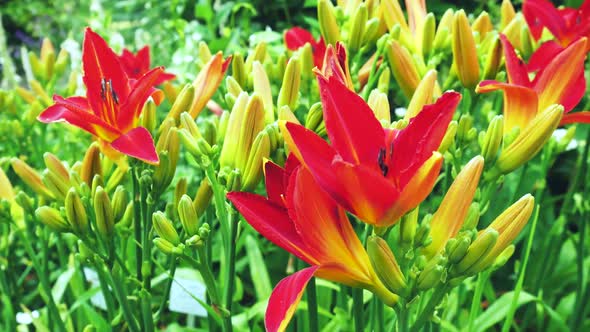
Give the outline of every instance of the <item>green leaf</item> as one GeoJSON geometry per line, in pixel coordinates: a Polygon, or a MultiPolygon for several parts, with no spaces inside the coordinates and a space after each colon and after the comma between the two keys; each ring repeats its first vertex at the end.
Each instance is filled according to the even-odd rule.
{"type": "MultiPolygon", "coordinates": [[[[478,331],[484,331],[505,318],[510,308],[514,296],[514,292],[509,292],[504,294],[496,301],[484,312],[476,318],[474,325],[478,331]]],[[[517,308],[525,304],[536,300],[536,297],[526,292],[522,291],[518,299],[517,308]]]]}
{"type": "Polygon", "coordinates": [[[258,241],[252,236],[248,234],[246,237],[246,246],[250,273],[254,286],[256,294],[256,298],[260,300],[268,299],[272,291],[272,287],[264,259],[258,245],[258,241]]]}
{"type": "Polygon", "coordinates": [[[60,302],[67,287],[71,279],[75,272],[75,269],[72,267],[70,267],[61,274],[57,279],[52,289],[52,295],[54,299],[56,302],[60,302]]]}

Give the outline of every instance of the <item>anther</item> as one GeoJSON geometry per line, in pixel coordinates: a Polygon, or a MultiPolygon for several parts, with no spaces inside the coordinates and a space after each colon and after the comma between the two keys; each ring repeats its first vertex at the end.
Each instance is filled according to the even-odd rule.
{"type": "Polygon", "coordinates": [[[383,148],[382,147],[379,151],[378,158],[378,163],[383,175],[383,176],[387,176],[388,171],[388,167],[385,163],[385,158],[386,150],[383,148]]]}

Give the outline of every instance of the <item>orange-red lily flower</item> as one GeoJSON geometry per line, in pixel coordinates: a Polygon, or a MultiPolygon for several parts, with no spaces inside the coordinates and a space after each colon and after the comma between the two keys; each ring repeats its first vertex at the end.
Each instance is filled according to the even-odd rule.
{"type": "Polygon", "coordinates": [[[313,36],[308,30],[298,27],[293,27],[285,32],[284,35],[285,44],[289,50],[295,51],[302,47],[307,43],[311,45],[314,57],[314,64],[316,67],[321,68],[324,60],[324,55],[326,51],[326,45],[322,37],[316,41],[313,36]]]}
{"type": "Polygon", "coordinates": [[[354,87],[352,81],[349,68],[346,48],[341,42],[337,42],[335,47],[329,44],[325,53],[321,70],[315,69],[320,74],[325,77],[335,76],[339,81],[347,86],[350,90],[354,91],[354,87]]]}
{"type": "MultiPolygon", "coordinates": [[[[533,37],[537,40],[541,37],[543,28],[547,28],[561,45],[562,47],[566,47],[572,43],[583,37],[590,38],[590,0],[585,0],[581,7],[577,9],[571,8],[563,8],[557,9],[550,1],[544,0],[525,0],[523,6],[523,13],[533,37]]],[[[590,50],[590,45],[587,45],[586,51],[590,50]]]]}
{"type": "MultiPolygon", "coordinates": [[[[553,47],[540,48],[531,58],[529,67],[518,57],[512,45],[505,36],[501,34],[501,40],[503,45],[508,79],[507,83],[490,80],[482,81],[475,90],[479,93],[500,90],[504,91],[504,127],[506,133],[517,126],[522,129],[541,111],[553,104],[562,104],[566,113],[572,110],[579,102],[585,92],[584,64],[586,53],[587,38],[582,38],[561,51],[553,47]],[[538,70],[533,80],[528,77],[531,69],[538,70]],[[551,60],[538,60],[542,58],[551,60]]],[[[565,114],[561,122],[563,124],[574,122],[590,122],[590,112],[580,112],[571,114],[565,114]]]]}
{"type": "Polygon", "coordinates": [[[99,35],[87,28],[85,34],[82,57],[84,74],[83,79],[87,89],[86,97],[78,96],[66,98],[57,95],[53,97],[55,103],[42,112],[38,118],[41,122],[49,123],[60,121],[65,121],[86,131],[97,137],[103,153],[116,161],[120,161],[121,153],[141,160],[151,164],[158,164],[159,160],[155,148],[153,138],[147,129],[138,126],[139,118],[146,100],[154,91],[153,86],[163,72],[163,67],[158,67],[149,71],[134,82],[129,79],[113,51],[99,35]]]}
{"type": "Polygon", "coordinates": [[[283,331],[291,318],[306,286],[311,277],[315,276],[354,287],[362,287],[373,292],[389,305],[394,305],[399,297],[387,290],[374,271],[366,251],[356,234],[344,210],[325,192],[318,186],[313,177],[306,168],[299,166],[294,158],[288,158],[285,170],[270,162],[265,163],[266,186],[268,198],[259,195],[243,192],[232,192],[226,195],[250,225],[270,241],[296,256],[312,266],[284,278],[276,287],[270,297],[266,313],[265,324],[267,331],[283,331]]]}
{"type": "Polygon", "coordinates": [[[401,130],[384,129],[370,108],[361,97],[351,91],[334,76],[328,78],[318,76],[324,119],[331,145],[311,131],[294,123],[283,123],[283,134],[290,149],[310,171],[320,186],[349,211],[365,222],[378,226],[389,226],[395,223],[399,218],[422,202],[431,191],[434,185],[442,164],[442,156],[437,150],[461,97],[459,93],[449,92],[442,95],[434,105],[428,105],[401,130]]]}
{"type": "MultiPolygon", "coordinates": [[[[150,70],[150,49],[148,45],[147,45],[142,48],[135,54],[127,49],[123,49],[122,54],[118,56],[119,61],[120,61],[123,68],[127,75],[131,79],[138,79],[150,70]]],[[[158,85],[166,81],[173,80],[176,76],[170,73],[162,72],[159,77],[153,85],[158,85]]]]}

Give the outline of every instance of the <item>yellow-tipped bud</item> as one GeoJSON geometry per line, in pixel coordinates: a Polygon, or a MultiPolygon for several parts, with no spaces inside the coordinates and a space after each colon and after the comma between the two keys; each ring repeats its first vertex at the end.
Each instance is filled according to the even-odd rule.
{"type": "Polygon", "coordinates": [[[563,106],[555,104],[550,106],[539,114],[521,131],[513,142],[506,148],[502,151],[496,163],[495,167],[500,174],[506,174],[514,170],[534,157],[549,139],[559,124],[563,115],[564,110],[563,106]]]}
{"type": "Polygon", "coordinates": [[[54,72],[56,76],[59,76],[63,74],[66,68],[67,64],[68,64],[69,54],[65,49],[61,49],[57,56],[54,67],[54,72]]]}
{"type": "Polygon", "coordinates": [[[473,126],[473,121],[474,123],[473,117],[469,114],[462,114],[459,120],[457,131],[457,138],[462,141],[468,141],[472,138],[470,133],[472,132],[473,126]]]}
{"type": "Polygon", "coordinates": [[[490,46],[488,50],[484,67],[483,79],[495,79],[496,76],[500,67],[501,61],[503,57],[503,53],[502,46],[500,40],[497,36],[494,36],[490,46]]]}
{"type": "Polygon", "coordinates": [[[38,99],[44,107],[49,107],[49,106],[54,103],[45,90],[45,88],[36,80],[31,80],[29,83],[33,92],[37,95],[38,99]]]}
{"type": "Polygon", "coordinates": [[[245,73],[250,74],[253,70],[253,64],[256,60],[257,61],[263,64],[267,54],[267,44],[264,42],[259,42],[254,49],[248,56],[245,63],[245,73]]]}
{"type": "Polygon", "coordinates": [[[188,181],[186,177],[183,177],[178,180],[174,189],[174,206],[178,207],[181,197],[187,194],[188,186],[188,181]]]}
{"type": "Polygon", "coordinates": [[[17,158],[11,158],[11,164],[14,171],[20,178],[26,184],[38,194],[50,199],[54,198],[54,194],[46,187],[42,180],[41,176],[33,169],[27,164],[23,161],[17,158]]]}
{"type": "Polygon", "coordinates": [[[430,258],[442,250],[449,239],[455,237],[461,228],[466,217],[470,206],[474,197],[484,165],[484,159],[480,156],[476,156],[469,162],[465,166],[457,176],[450,187],[436,212],[433,216],[430,225],[430,234],[432,238],[432,243],[423,250],[430,258]]]}
{"type": "Polygon", "coordinates": [[[195,138],[189,133],[187,129],[180,129],[178,133],[180,140],[189,153],[196,157],[198,162],[200,163],[201,157],[210,155],[212,149],[210,145],[202,138],[195,138]]]}
{"type": "Polygon", "coordinates": [[[248,73],[247,75],[243,54],[239,53],[233,54],[232,63],[232,76],[233,78],[240,88],[244,88],[246,86],[248,73]]]}
{"type": "Polygon", "coordinates": [[[471,244],[471,238],[468,236],[461,236],[457,238],[450,238],[445,247],[445,251],[450,263],[455,264],[462,260],[465,256],[471,244]]]}
{"type": "Polygon", "coordinates": [[[261,131],[256,137],[252,145],[251,150],[244,168],[242,171],[242,191],[250,191],[256,188],[257,185],[262,177],[263,164],[263,160],[269,157],[271,150],[271,145],[269,136],[266,131],[261,131]]]}
{"type": "Polygon", "coordinates": [[[321,33],[326,43],[326,44],[330,44],[335,45],[337,41],[341,41],[340,33],[335,13],[335,9],[330,0],[319,0],[317,4],[318,15],[318,19],[321,33]]]}
{"type": "Polygon", "coordinates": [[[386,94],[388,93],[390,84],[391,76],[391,72],[388,66],[382,72],[379,78],[377,86],[377,89],[382,92],[386,94]]]}
{"type": "Polygon", "coordinates": [[[141,125],[145,128],[150,132],[154,131],[156,127],[157,116],[156,115],[156,105],[153,99],[148,99],[143,108],[140,119],[141,125]]]}
{"type": "Polygon", "coordinates": [[[70,187],[69,180],[61,178],[59,175],[46,169],[42,174],[42,180],[46,187],[53,195],[57,200],[63,201],[70,187]]]}
{"type": "Polygon", "coordinates": [[[44,75],[45,79],[49,80],[52,76],[56,58],[55,50],[51,42],[48,38],[44,38],[42,44],[40,54],[40,59],[45,72],[44,75]]]}
{"type": "Polygon", "coordinates": [[[175,123],[178,123],[181,114],[185,112],[189,112],[193,101],[195,97],[195,86],[192,84],[186,84],[178,95],[173,104],[167,116],[169,118],[174,119],[175,123]]]}
{"type": "Polygon", "coordinates": [[[195,79],[192,84],[194,87],[194,98],[191,105],[189,114],[194,118],[198,116],[217,89],[223,78],[229,64],[229,58],[224,60],[221,52],[217,52],[201,70],[195,79]]]}
{"type": "Polygon", "coordinates": [[[203,179],[200,184],[194,199],[193,201],[193,205],[197,214],[197,215],[201,215],[205,212],[211,201],[213,193],[211,186],[208,180],[203,179]]]}
{"type": "Polygon", "coordinates": [[[372,235],[367,239],[367,252],[371,263],[378,277],[389,290],[397,294],[403,294],[407,293],[407,287],[405,278],[393,253],[385,240],[380,237],[372,235]]]}
{"type": "Polygon", "coordinates": [[[379,36],[379,31],[381,26],[381,22],[378,17],[374,17],[369,19],[368,19],[366,23],[365,24],[362,40],[363,45],[373,43],[377,40],[379,36]]]}
{"type": "Polygon", "coordinates": [[[97,230],[100,235],[105,239],[109,239],[113,235],[114,229],[114,219],[113,212],[110,200],[106,191],[100,186],[98,186],[95,191],[93,199],[97,230]]]}
{"type": "Polygon", "coordinates": [[[489,162],[493,161],[495,158],[501,145],[503,136],[503,115],[496,115],[492,120],[489,125],[487,130],[483,136],[480,143],[481,149],[481,153],[485,160],[489,162]]]}
{"type": "Polygon", "coordinates": [[[409,121],[412,118],[419,114],[419,113],[425,105],[431,104],[433,101],[433,95],[435,87],[437,80],[437,72],[434,70],[429,70],[422,79],[418,85],[410,101],[406,114],[404,115],[404,119],[409,121]]]}
{"type": "Polygon", "coordinates": [[[515,246],[512,244],[505,249],[500,254],[495,260],[492,266],[494,270],[499,268],[505,265],[507,261],[511,258],[515,250],[515,246]]]}
{"type": "Polygon", "coordinates": [[[405,17],[398,0],[384,0],[380,2],[381,6],[381,9],[386,26],[391,31],[395,25],[399,25],[402,29],[408,30],[409,28],[406,22],[405,17]]]}
{"type": "Polygon", "coordinates": [[[161,194],[171,182],[175,175],[180,149],[180,139],[177,128],[173,127],[166,133],[161,133],[166,135],[165,141],[160,151],[161,155],[163,151],[167,154],[167,158],[157,166],[153,176],[154,182],[154,191],[161,194]]]}
{"type": "Polygon", "coordinates": [[[159,250],[166,254],[175,254],[177,255],[182,253],[183,251],[184,245],[180,243],[177,247],[165,239],[161,238],[154,238],[153,242],[159,250]]]}
{"type": "Polygon", "coordinates": [[[416,283],[416,287],[420,290],[425,290],[436,287],[440,282],[446,279],[446,274],[447,272],[444,266],[448,260],[445,257],[439,254],[434,257],[427,262],[418,276],[416,283]]]}
{"type": "Polygon", "coordinates": [[[507,38],[514,47],[514,48],[522,53],[523,51],[521,36],[521,27],[526,24],[521,14],[517,14],[507,25],[507,26],[502,29],[502,32],[507,38]]]}
{"type": "Polygon", "coordinates": [[[275,120],[274,111],[274,106],[272,96],[272,92],[268,76],[261,63],[256,60],[253,64],[253,79],[254,91],[257,95],[261,97],[264,107],[265,119],[266,123],[271,123],[275,120]]]}
{"type": "Polygon", "coordinates": [[[368,17],[368,12],[366,4],[361,3],[355,10],[352,20],[352,24],[348,38],[348,43],[347,45],[349,50],[355,51],[359,49],[363,46],[363,35],[365,27],[368,17]]]}
{"type": "Polygon", "coordinates": [[[454,14],[453,10],[449,8],[445,12],[442,17],[438,25],[436,32],[433,46],[435,50],[441,50],[446,49],[450,41],[451,34],[454,14]]]}
{"type": "Polygon", "coordinates": [[[232,76],[227,76],[226,81],[226,87],[229,94],[231,94],[234,99],[238,97],[239,95],[243,90],[238,81],[232,76]]]}
{"type": "Polygon", "coordinates": [[[418,207],[404,215],[400,222],[400,231],[399,240],[401,245],[405,248],[409,248],[413,245],[418,223],[419,209],[418,207]]]}
{"type": "Polygon", "coordinates": [[[373,111],[376,118],[382,122],[386,123],[388,126],[391,122],[390,115],[390,106],[386,93],[381,92],[377,89],[373,89],[370,94],[367,103],[373,111]]]}
{"type": "Polygon", "coordinates": [[[313,69],[315,66],[314,61],[313,50],[311,44],[307,43],[298,51],[300,52],[301,64],[302,75],[305,77],[308,77],[313,74],[313,69]]]}
{"type": "Polygon", "coordinates": [[[85,208],[80,197],[74,188],[70,188],[64,202],[66,216],[68,221],[72,228],[75,233],[81,235],[85,234],[88,230],[89,224],[85,208]]]}
{"type": "Polygon", "coordinates": [[[424,56],[428,56],[432,52],[434,44],[435,35],[436,29],[436,21],[435,17],[433,13],[428,13],[425,18],[422,34],[421,48],[424,56]]]}
{"type": "Polygon", "coordinates": [[[67,232],[71,231],[70,225],[68,223],[62,216],[59,211],[53,208],[46,206],[41,206],[35,210],[35,214],[38,220],[39,220],[44,224],[54,231],[61,232],[67,232]]]}
{"type": "Polygon", "coordinates": [[[86,152],[82,162],[82,168],[81,166],[80,176],[83,181],[90,186],[95,175],[103,175],[100,154],[100,149],[98,143],[92,143],[86,152]]]}
{"type": "Polygon", "coordinates": [[[483,11],[477,18],[473,23],[472,27],[473,31],[477,32],[479,35],[479,39],[480,41],[484,39],[485,38],[487,33],[492,31],[493,29],[493,25],[491,20],[487,12],[483,11]]]}
{"type": "Polygon", "coordinates": [[[486,257],[487,257],[494,247],[500,234],[495,229],[489,228],[480,233],[469,247],[464,257],[455,265],[453,270],[454,274],[459,275],[465,274],[466,275],[473,273],[475,265],[481,261],[486,257]]]}
{"type": "Polygon", "coordinates": [[[118,186],[113,194],[112,207],[113,212],[114,220],[118,222],[122,219],[126,211],[127,207],[129,203],[129,196],[124,186],[118,186]]]}
{"type": "Polygon", "coordinates": [[[203,63],[210,61],[213,55],[212,54],[208,46],[204,41],[200,41],[198,44],[198,50],[199,60],[203,63]]]}
{"type": "Polygon", "coordinates": [[[192,201],[188,195],[183,195],[180,199],[178,205],[178,215],[184,230],[189,237],[197,234],[199,229],[199,218],[192,201]]]}
{"type": "Polygon", "coordinates": [[[449,124],[446,132],[440,145],[438,149],[439,152],[442,153],[446,152],[451,146],[454,142],[457,131],[458,125],[457,121],[453,120],[449,124]]]}
{"type": "Polygon", "coordinates": [[[301,67],[300,62],[298,58],[291,58],[287,65],[283,79],[283,83],[279,92],[278,101],[278,107],[287,106],[291,109],[295,109],[297,106],[298,97],[301,78],[301,67]]]}
{"type": "Polygon", "coordinates": [[[515,9],[514,8],[510,0],[503,0],[501,5],[500,12],[501,13],[500,28],[502,30],[507,27],[509,23],[513,20],[516,15],[515,9]]]}
{"type": "Polygon", "coordinates": [[[46,80],[45,73],[43,66],[43,65],[40,60],[34,52],[29,52],[28,55],[29,64],[34,77],[39,79],[46,80]]]}
{"type": "Polygon", "coordinates": [[[180,238],[174,226],[171,221],[167,218],[163,212],[159,211],[152,215],[153,226],[155,231],[157,235],[171,243],[176,246],[180,243],[180,238]]]}
{"type": "Polygon", "coordinates": [[[416,66],[414,60],[407,49],[394,40],[389,40],[386,48],[388,59],[393,75],[405,96],[409,99],[411,99],[420,82],[420,77],[416,66]]]}
{"type": "Polygon", "coordinates": [[[13,201],[15,196],[14,193],[13,188],[8,178],[2,169],[1,167],[0,170],[0,200],[5,199],[9,201],[13,201]]]}
{"type": "Polygon", "coordinates": [[[69,177],[70,178],[68,169],[64,166],[60,159],[59,159],[54,155],[48,152],[46,152],[43,156],[46,167],[53,173],[54,173],[58,176],[65,181],[69,181],[69,177]]]}
{"type": "Polygon", "coordinates": [[[464,11],[460,10],[454,14],[452,33],[453,35],[452,42],[453,58],[458,77],[464,87],[472,89],[480,82],[480,72],[475,42],[472,31],[467,17],[464,11]]]}
{"type": "Polygon", "coordinates": [[[323,122],[323,116],[322,107],[321,103],[316,103],[311,106],[311,107],[308,113],[307,114],[305,122],[305,126],[306,128],[316,132],[316,134],[321,126],[322,128],[323,122]]]}
{"type": "Polygon", "coordinates": [[[475,202],[473,202],[469,208],[467,215],[467,216],[463,225],[462,229],[467,230],[472,230],[476,228],[478,224],[480,216],[480,207],[479,203],[475,202]]]}
{"type": "Polygon", "coordinates": [[[498,238],[494,245],[485,257],[476,261],[476,263],[472,266],[468,272],[472,273],[476,273],[490,267],[503,252],[516,238],[529,220],[534,208],[534,198],[531,194],[526,194],[497,217],[484,232],[493,231],[499,233],[498,238]]]}
{"type": "Polygon", "coordinates": [[[295,123],[300,124],[299,120],[297,119],[295,115],[287,105],[284,105],[279,109],[278,114],[278,120],[281,121],[291,122],[295,123]]]}

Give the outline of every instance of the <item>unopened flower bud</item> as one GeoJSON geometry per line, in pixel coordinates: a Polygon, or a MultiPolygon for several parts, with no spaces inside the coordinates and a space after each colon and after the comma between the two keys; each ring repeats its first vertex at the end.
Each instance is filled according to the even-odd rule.
{"type": "Polygon", "coordinates": [[[377,236],[370,236],[367,241],[367,251],[371,264],[375,270],[379,278],[389,290],[397,294],[404,294],[407,292],[406,287],[406,280],[397,262],[393,253],[385,240],[377,236]]]}
{"type": "Polygon", "coordinates": [[[503,56],[503,52],[502,45],[500,41],[499,37],[495,36],[488,50],[484,66],[483,79],[490,80],[495,79],[496,76],[500,67],[503,56]]]}
{"type": "Polygon", "coordinates": [[[199,227],[199,218],[195,209],[192,201],[188,195],[183,195],[180,199],[178,206],[178,215],[184,230],[189,237],[194,235],[198,233],[199,227]]]}
{"type": "Polygon", "coordinates": [[[114,219],[116,221],[120,221],[123,217],[129,203],[129,196],[124,186],[118,186],[113,194],[112,207],[114,219]]]}
{"type": "Polygon", "coordinates": [[[501,5],[500,12],[501,16],[500,25],[500,30],[501,30],[505,29],[508,25],[514,18],[516,14],[515,10],[510,0],[503,0],[501,5]]]}
{"type": "Polygon", "coordinates": [[[31,197],[28,196],[25,192],[21,191],[16,194],[15,198],[14,198],[16,203],[25,211],[29,213],[33,213],[35,210],[34,203],[35,205],[35,200],[31,197]]]}
{"type": "Polygon", "coordinates": [[[478,224],[480,216],[480,207],[479,203],[475,202],[473,202],[470,206],[464,223],[462,229],[467,230],[471,230],[476,228],[478,224]]]}
{"type": "Polygon", "coordinates": [[[166,254],[182,254],[183,250],[183,245],[176,246],[171,243],[165,239],[163,238],[154,238],[153,242],[157,248],[166,254]]]}
{"type": "Polygon", "coordinates": [[[341,41],[340,33],[335,13],[335,9],[330,0],[319,0],[317,4],[318,15],[318,19],[321,33],[326,43],[326,44],[330,44],[335,45],[337,41],[341,41]]]}
{"type": "MultiPolygon", "coordinates": [[[[247,74],[243,55],[240,53],[236,53],[233,55],[232,66],[232,76],[235,81],[241,89],[245,88],[247,80],[247,74]]],[[[237,98],[237,93],[236,96],[237,98]]]]}
{"type": "Polygon", "coordinates": [[[563,106],[559,105],[551,105],[539,114],[537,114],[529,124],[520,132],[516,138],[507,148],[503,149],[496,163],[495,167],[500,174],[506,174],[514,170],[534,157],[541,149],[550,138],[554,131],[558,126],[563,114],[564,110],[563,106]]]}
{"type": "Polygon", "coordinates": [[[41,176],[33,169],[23,161],[17,158],[11,158],[11,164],[14,171],[25,184],[26,184],[34,191],[38,194],[50,199],[54,198],[54,194],[49,190],[43,182],[41,176]]]}
{"type": "Polygon", "coordinates": [[[193,204],[197,215],[203,215],[205,211],[210,204],[213,193],[210,183],[207,179],[203,179],[200,184],[194,199],[193,204]]]}
{"type": "Polygon", "coordinates": [[[445,267],[438,265],[433,266],[433,267],[423,271],[419,275],[416,284],[416,288],[420,290],[427,290],[436,287],[441,281],[445,273],[445,267]]]}
{"type": "Polygon", "coordinates": [[[385,68],[380,75],[378,80],[377,89],[382,92],[386,94],[388,93],[390,85],[391,73],[389,67],[385,67],[385,68]]]}
{"type": "Polygon", "coordinates": [[[421,47],[423,56],[427,56],[431,54],[433,49],[435,36],[436,26],[435,17],[433,13],[428,13],[425,18],[422,32],[422,36],[421,47]]]}
{"type": "Polygon", "coordinates": [[[86,152],[83,160],[81,169],[80,174],[81,179],[89,185],[91,185],[93,179],[96,174],[102,176],[102,168],[100,155],[100,151],[99,147],[97,143],[92,143],[86,152]]]}
{"type": "Polygon", "coordinates": [[[455,137],[457,132],[458,126],[458,125],[457,121],[453,120],[449,124],[446,132],[444,136],[438,149],[439,152],[442,153],[446,152],[451,146],[455,141],[455,137]]]}
{"type": "Polygon", "coordinates": [[[252,145],[250,153],[247,162],[243,170],[241,191],[251,191],[256,187],[262,177],[262,170],[263,160],[269,157],[271,152],[270,139],[268,133],[265,131],[261,131],[257,136],[252,145]]]}
{"type": "Polygon", "coordinates": [[[68,192],[64,202],[66,216],[68,221],[72,228],[75,233],[81,235],[85,234],[88,230],[89,224],[85,208],[80,197],[74,188],[71,188],[68,192]]]}
{"type": "Polygon", "coordinates": [[[53,195],[57,200],[63,201],[70,187],[69,181],[60,177],[59,175],[46,169],[42,174],[42,180],[46,187],[53,195]]]}
{"type": "Polygon", "coordinates": [[[389,63],[394,77],[407,99],[411,99],[420,82],[420,77],[414,60],[407,49],[394,40],[387,41],[386,49],[389,63]]]}
{"type": "Polygon", "coordinates": [[[469,114],[462,114],[459,120],[456,137],[460,140],[463,141],[468,141],[469,136],[469,132],[473,127],[473,117],[469,114]]]}
{"type": "Polygon", "coordinates": [[[113,235],[114,229],[114,219],[113,212],[110,200],[106,191],[100,186],[98,186],[95,191],[93,199],[97,230],[100,235],[105,239],[109,238],[113,235]]]}
{"type": "Polygon", "coordinates": [[[58,158],[54,155],[48,152],[47,152],[45,153],[44,154],[44,161],[46,166],[50,171],[54,173],[65,181],[69,181],[69,172],[68,170],[58,158]]]}
{"type": "Polygon", "coordinates": [[[322,107],[321,103],[316,103],[311,106],[311,107],[308,113],[307,114],[305,122],[305,126],[306,128],[316,132],[317,134],[317,130],[323,122],[323,118],[322,107]]]}
{"type": "Polygon", "coordinates": [[[503,130],[503,115],[497,115],[492,119],[484,136],[480,145],[481,147],[481,153],[485,160],[489,162],[493,161],[497,154],[502,142],[503,130]]]}
{"type": "Polygon", "coordinates": [[[194,247],[196,248],[200,247],[205,244],[204,243],[203,239],[198,235],[193,235],[185,241],[185,244],[190,247],[194,247]]]}
{"type": "Polygon", "coordinates": [[[352,23],[351,28],[349,33],[347,46],[351,51],[355,51],[359,49],[363,46],[363,36],[365,27],[368,17],[368,11],[367,7],[365,3],[361,3],[355,10],[352,19],[352,23]]]}
{"type": "Polygon", "coordinates": [[[204,240],[205,240],[209,237],[210,231],[210,227],[208,223],[204,223],[200,228],[199,226],[199,236],[204,240]]]}
{"type": "Polygon", "coordinates": [[[156,105],[153,99],[149,98],[143,107],[143,111],[142,111],[140,119],[141,125],[145,128],[150,132],[154,131],[156,127],[157,118],[156,113],[156,105]]]}
{"type": "MultiPolygon", "coordinates": [[[[201,70],[195,79],[192,84],[194,87],[194,98],[191,105],[189,114],[193,117],[193,119],[197,117],[211,98],[217,89],[223,78],[231,60],[231,57],[224,60],[221,52],[217,52],[201,70]]],[[[182,113],[181,109],[178,114],[182,113]]]]}
{"type": "Polygon", "coordinates": [[[402,247],[409,248],[413,245],[416,234],[417,226],[418,222],[419,208],[416,208],[409,212],[401,219],[400,224],[400,232],[399,241],[402,247]]]}
{"type": "Polygon", "coordinates": [[[298,97],[301,78],[301,66],[300,62],[298,58],[294,57],[295,58],[291,58],[287,65],[283,79],[283,82],[280,89],[277,104],[279,108],[285,105],[294,110],[297,106],[298,97]]]}
{"type": "Polygon", "coordinates": [[[452,33],[453,35],[452,43],[453,57],[454,63],[459,79],[464,87],[471,89],[475,87],[480,80],[479,73],[480,72],[475,42],[469,22],[465,13],[462,9],[454,14],[452,33]]]}
{"type": "Polygon", "coordinates": [[[37,218],[44,224],[54,231],[61,232],[67,232],[71,231],[70,225],[68,223],[61,215],[59,211],[53,208],[46,206],[41,206],[35,210],[35,214],[37,218]]]}
{"type": "Polygon", "coordinates": [[[475,240],[469,247],[466,254],[455,266],[454,273],[458,275],[464,274],[469,270],[479,261],[484,259],[489,253],[492,250],[498,239],[499,235],[498,231],[492,228],[488,228],[480,233],[475,240]]]}
{"type": "Polygon", "coordinates": [[[272,96],[272,91],[269,80],[268,76],[261,63],[256,60],[253,64],[253,79],[254,91],[255,93],[250,100],[251,103],[255,95],[259,95],[263,103],[263,108],[265,116],[265,120],[266,124],[271,123],[275,120],[274,111],[274,106],[272,96]]]}
{"type": "Polygon", "coordinates": [[[497,269],[505,265],[512,256],[515,250],[515,245],[511,244],[502,251],[500,255],[496,258],[492,266],[492,269],[497,269]]]}
{"type": "Polygon", "coordinates": [[[382,92],[375,88],[370,94],[367,103],[373,111],[376,118],[382,122],[384,122],[389,125],[391,121],[390,114],[390,105],[386,94],[382,92]]]}
{"type": "Polygon", "coordinates": [[[461,236],[458,238],[453,238],[448,241],[445,247],[445,251],[450,263],[455,264],[464,258],[466,254],[471,243],[471,238],[467,236],[461,236]]]}
{"type": "Polygon", "coordinates": [[[479,35],[479,39],[480,41],[484,39],[485,38],[487,33],[493,30],[493,25],[491,20],[487,12],[483,11],[475,20],[473,23],[472,27],[473,31],[478,33],[479,35]]]}
{"type": "Polygon", "coordinates": [[[245,63],[245,73],[250,74],[248,73],[252,73],[253,69],[253,63],[256,61],[263,63],[267,55],[267,43],[265,42],[261,42],[256,45],[254,49],[248,56],[245,63]]]}
{"type": "Polygon", "coordinates": [[[172,244],[176,246],[176,245],[180,244],[180,238],[174,226],[171,221],[167,218],[163,212],[159,211],[152,215],[153,226],[155,231],[157,235],[166,240],[172,244]]]}
{"type": "Polygon", "coordinates": [[[437,82],[437,72],[434,70],[429,70],[422,79],[419,83],[411,99],[407,110],[405,116],[404,114],[404,119],[409,120],[419,114],[419,112],[423,109],[425,105],[430,105],[433,101],[433,94],[435,90],[435,86],[437,82]]]}

